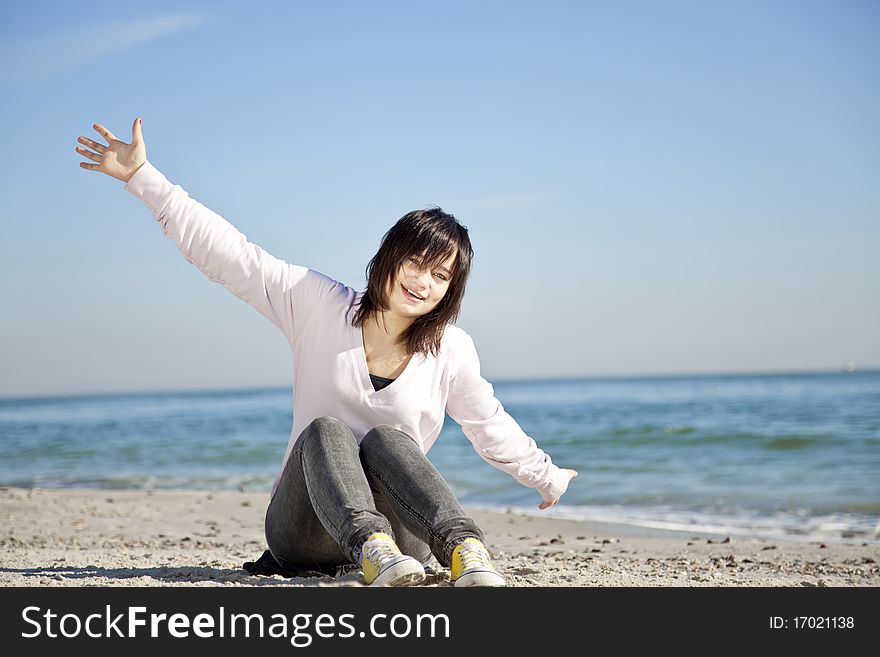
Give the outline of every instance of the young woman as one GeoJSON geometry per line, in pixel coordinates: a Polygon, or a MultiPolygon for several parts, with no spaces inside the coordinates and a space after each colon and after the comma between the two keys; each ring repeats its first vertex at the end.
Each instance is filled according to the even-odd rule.
{"type": "Polygon", "coordinates": [[[424,565],[432,556],[449,569],[455,586],[504,586],[505,580],[492,565],[479,528],[465,513],[426,453],[439,435],[446,412],[459,423],[481,458],[542,495],[541,510],[556,504],[577,472],[558,468],[505,411],[481,373],[473,339],[456,325],[473,254],[466,228],[439,208],[406,213],[385,235],[379,250],[367,267],[368,286],[363,294],[308,268],[278,260],[253,243],[220,216],[189,197],[181,187],[168,181],[147,159],[140,119],[134,120],[131,145],[120,141],[99,123],[92,127],[108,141],[107,146],[81,136],[76,151],[93,162],[80,162],[82,168],[102,172],[126,183],[124,188],[145,203],[188,261],[267,317],[285,333],[293,352],[294,425],[280,471],[274,482],[265,520],[266,541],[274,558],[283,568],[323,570],[352,563],[360,565],[366,584],[399,586],[419,584],[425,577],[424,565]]]}

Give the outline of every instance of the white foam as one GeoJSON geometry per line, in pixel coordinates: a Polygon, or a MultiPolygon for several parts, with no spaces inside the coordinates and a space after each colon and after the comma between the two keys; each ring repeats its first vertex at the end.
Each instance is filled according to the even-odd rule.
{"type": "Polygon", "coordinates": [[[700,534],[724,537],[758,538],[805,542],[862,543],[880,544],[880,522],[874,517],[849,514],[810,515],[803,511],[779,512],[767,516],[752,510],[730,510],[725,513],[692,511],[652,507],[606,506],[570,506],[561,504],[545,511],[537,512],[530,508],[503,506],[478,506],[486,510],[497,511],[509,511],[523,515],[540,517],[549,515],[556,518],[585,521],[686,534],[700,534]]]}

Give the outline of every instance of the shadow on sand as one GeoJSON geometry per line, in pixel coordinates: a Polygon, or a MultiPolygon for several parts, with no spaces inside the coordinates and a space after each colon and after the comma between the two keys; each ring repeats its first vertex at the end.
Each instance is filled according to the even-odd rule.
{"type": "MultiPolygon", "coordinates": [[[[348,586],[360,584],[361,580],[358,574],[354,573],[335,578],[315,573],[315,577],[297,577],[286,579],[277,575],[272,577],[251,575],[243,569],[227,569],[198,566],[170,566],[146,568],[107,568],[95,566],[54,566],[39,568],[0,568],[0,572],[13,573],[29,578],[63,580],[76,580],[106,578],[113,580],[148,578],[155,580],[157,584],[164,583],[192,583],[239,584],[250,586],[348,586]]],[[[95,581],[93,585],[106,586],[106,582],[95,581]]]]}

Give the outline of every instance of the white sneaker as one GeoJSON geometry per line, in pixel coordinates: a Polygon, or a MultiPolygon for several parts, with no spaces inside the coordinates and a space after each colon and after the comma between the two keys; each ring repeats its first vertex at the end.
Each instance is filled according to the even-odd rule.
{"type": "Polygon", "coordinates": [[[414,558],[403,554],[390,535],[383,533],[373,533],[362,546],[361,561],[361,567],[366,585],[379,586],[392,586],[397,587],[417,585],[425,579],[426,573],[421,563],[414,558]]]}
{"type": "Polygon", "coordinates": [[[452,556],[451,573],[451,580],[456,587],[506,587],[506,581],[492,565],[488,551],[480,540],[474,538],[467,538],[455,548],[452,556]]]}

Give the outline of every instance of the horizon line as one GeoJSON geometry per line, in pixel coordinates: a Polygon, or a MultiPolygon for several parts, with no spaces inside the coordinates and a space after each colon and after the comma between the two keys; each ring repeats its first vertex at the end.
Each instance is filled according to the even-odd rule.
{"type": "MultiPolygon", "coordinates": [[[[873,374],[880,373],[880,365],[850,369],[846,367],[836,368],[809,369],[729,371],[638,374],[600,374],[530,377],[515,377],[486,379],[493,385],[511,383],[557,383],[583,381],[623,381],[698,378],[743,378],[761,376],[767,377],[778,376],[830,375],[837,374],[844,375],[873,374]]],[[[211,387],[134,389],[111,391],[96,391],[45,393],[9,396],[0,394],[0,402],[29,401],[56,399],[72,399],[89,397],[130,396],[165,394],[209,394],[239,392],[253,392],[277,390],[290,390],[292,386],[284,384],[273,384],[242,387],[211,387]]]]}

